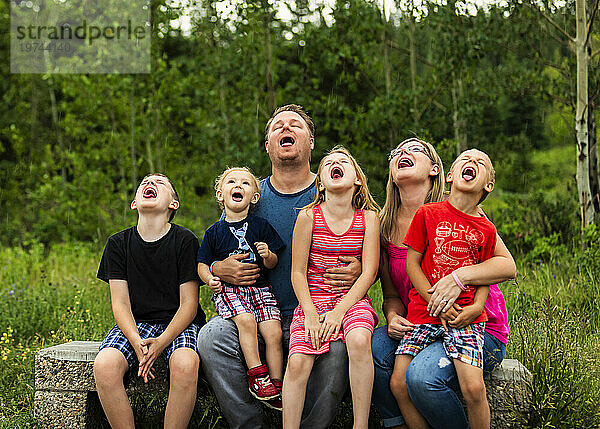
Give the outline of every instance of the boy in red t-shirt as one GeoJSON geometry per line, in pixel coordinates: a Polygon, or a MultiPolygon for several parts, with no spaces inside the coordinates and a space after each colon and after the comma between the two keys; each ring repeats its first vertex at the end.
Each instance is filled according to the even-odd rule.
{"type": "MultiPolygon", "coordinates": [[[[453,162],[446,181],[451,184],[450,196],[445,202],[425,204],[416,213],[404,241],[409,248],[406,259],[406,269],[414,288],[410,290],[407,319],[415,325],[414,330],[407,332],[399,344],[390,386],[408,426],[412,428],[428,428],[427,422],[411,402],[406,385],[406,370],[412,360],[424,347],[441,338],[447,355],[454,363],[462,392],[465,399],[471,428],[490,428],[490,414],[483,377],[483,344],[486,315],[483,309],[490,286],[464,286],[453,271],[461,266],[477,264],[492,257],[496,246],[496,228],[480,211],[479,205],[494,188],[495,174],[491,159],[484,153],[474,148],[463,153],[453,162]],[[437,317],[432,317],[426,310],[431,294],[427,291],[443,277],[451,273],[462,291],[453,308],[437,317]],[[446,323],[456,318],[459,309],[462,313],[469,312],[468,316],[463,314],[460,323],[450,326],[446,323]]],[[[439,365],[451,364],[449,360],[441,359],[439,365]]]]}

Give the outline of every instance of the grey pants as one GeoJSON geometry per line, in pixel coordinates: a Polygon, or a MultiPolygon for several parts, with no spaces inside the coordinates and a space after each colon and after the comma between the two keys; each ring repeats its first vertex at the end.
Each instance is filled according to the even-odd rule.
{"type": "MultiPolygon", "coordinates": [[[[198,340],[198,350],[204,375],[214,391],[223,415],[231,428],[263,428],[263,406],[249,393],[245,362],[239,343],[237,328],[233,321],[216,316],[200,329],[198,340]]],[[[305,428],[326,428],[333,422],[339,405],[348,386],[348,358],[345,344],[341,340],[330,343],[330,351],[316,358],[308,384],[301,426],[305,428]]],[[[289,347],[291,316],[282,317],[283,345],[285,356],[289,347]]],[[[262,350],[264,343],[260,341],[262,350]]]]}

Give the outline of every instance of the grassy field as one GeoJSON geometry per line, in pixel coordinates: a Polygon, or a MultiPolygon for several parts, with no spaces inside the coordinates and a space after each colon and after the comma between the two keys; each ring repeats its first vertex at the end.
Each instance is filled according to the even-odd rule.
{"type": "MultiPolygon", "coordinates": [[[[523,416],[523,427],[544,428],[590,428],[600,426],[600,310],[600,252],[596,249],[586,255],[565,253],[553,260],[520,267],[518,281],[505,284],[503,288],[509,310],[512,331],[507,356],[521,360],[534,374],[533,390],[534,394],[533,411],[529,416],[523,416]],[[581,269],[580,259],[586,262],[581,269]]],[[[34,375],[34,355],[39,349],[71,340],[101,340],[113,323],[107,286],[94,278],[101,251],[88,244],[78,243],[47,248],[37,244],[29,245],[27,250],[19,248],[4,248],[0,250],[0,428],[35,427],[33,415],[34,375]]],[[[133,399],[136,417],[142,426],[154,426],[162,413],[156,411],[164,407],[165,397],[157,397],[150,400],[138,398],[133,399]]],[[[194,427],[222,427],[222,422],[213,399],[209,398],[198,404],[193,417],[194,427]]],[[[209,292],[204,286],[201,290],[201,302],[209,318],[215,312],[209,292]]],[[[369,291],[377,309],[381,309],[381,294],[378,284],[369,291]]]]}

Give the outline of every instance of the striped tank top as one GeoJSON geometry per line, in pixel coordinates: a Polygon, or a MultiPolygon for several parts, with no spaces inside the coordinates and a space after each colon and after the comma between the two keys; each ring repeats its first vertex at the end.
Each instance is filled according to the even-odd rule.
{"type": "Polygon", "coordinates": [[[345,233],[339,235],[332,232],[326,222],[320,204],[312,208],[313,216],[313,223],[312,240],[308,262],[308,268],[307,279],[311,295],[322,293],[341,295],[348,291],[336,292],[331,292],[331,286],[325,284],[323,275],[328,268],[346,265],[338,260],[339,256],[350,256],[355,257],[361,260],[363,243],[365,231],[364,210],[355,209],[353,220],[351,225],[345,233]]]}

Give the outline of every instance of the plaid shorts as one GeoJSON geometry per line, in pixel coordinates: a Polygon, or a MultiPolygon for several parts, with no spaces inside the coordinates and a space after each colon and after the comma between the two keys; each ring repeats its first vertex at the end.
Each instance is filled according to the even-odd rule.
{"type": "Polygon", "coordinates": [[[261,322],[274,319],[280,321],[280,311],[275,297],[269,287],[259,287],[247,286],[241,287],[224,285],[221,292],[213,295],[213,300],[218,314],[224,319],[228,319],[233,317],[242,313],[248,313],[253,314],[257,322],[261,322]]]}
{"type": "MultiPolygon", "coordinates": [[[[99,350],[110,347],[121,351],[127,360],[130,368],[138,363],[137,357],[133,348],[129,341],[116,324],[110,331],[107,336],[100,345],[99,350]]],[[[165,357],[168,365],[169,359],[171,355],[176,349],[185,347],[197,351],[197,339],[199,328],[197,325],[192,323],[178,336],[173,341],[170,345],[164,349],[161,355],[165,357]]],[[[155,338],[162,334],[169,324],[159,324],[138,322],[137,327],[140,337],[143,339],[151,337],[155,338]]]]}
{"type": "Polygon", "coordinates": [[[396,354],[406,354],[415,356],[425,347],[441,337],[445,351],[449,358],[456,359],[479,368],[483,368],[483,350],[485,323],[475,323],[459,329],[448,326],[448,331],[445,331],[442,325],[432,324],[417,324],[412,331],[407,332],[400,341],[396,354]]]}

